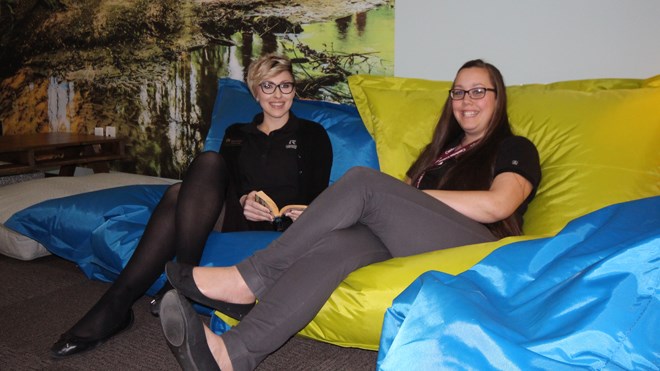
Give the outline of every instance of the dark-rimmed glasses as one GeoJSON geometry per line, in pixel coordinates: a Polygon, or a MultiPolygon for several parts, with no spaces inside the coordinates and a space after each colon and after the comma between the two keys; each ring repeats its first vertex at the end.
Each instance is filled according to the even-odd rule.
{"type": "Polygon", "coordinates": [[[266,81],[259,84],[261,89],[264,94],[273,94],[278,87],[282,94],[290,94],[294,90],[295,84],[292,82],[283,82],[279,84],[274,83],[269,81],[266,81]]]}
{"type": "Polygon", "coordinates": [[[490,88],[474,88],[469,90],[457,89],[452,89],[449,91],[449,95],[452,100],[463,100],[466,94],[472,99],[483,99],[488,91],[496,92],[496,89],[490,88]]]}

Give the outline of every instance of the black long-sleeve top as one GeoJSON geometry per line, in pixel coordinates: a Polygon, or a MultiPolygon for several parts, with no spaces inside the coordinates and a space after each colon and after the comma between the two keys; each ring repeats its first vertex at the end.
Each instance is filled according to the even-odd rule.
{"type": "Polygon", "coordinates": [[[233,124],[226,129],[220,151],[227,164],[230,174],[230,183],[228,189],[223,231],[252,230],[271,230],[273,226],[265,222],[249,222],[244,218],[239,200],[241,196],[255,190],[262,190],[267,194],[280,206],[291,204],[308,204],[328,186],[332,162],[332,149],[330,140],[324,128],[318,123],[298,118],[291,112],[288,122],[281,128],[268,134],[261,132],[257,127],[263,120],[263,114],[256,115],[252,122],[233,124]]]}

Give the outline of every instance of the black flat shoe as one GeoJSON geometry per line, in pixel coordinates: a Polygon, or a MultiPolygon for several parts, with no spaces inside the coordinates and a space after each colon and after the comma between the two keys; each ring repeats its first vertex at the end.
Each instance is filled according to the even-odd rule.
{"type": "Polygon", "coordinates": [[[150,302],[149,305],[149,310],[151,314],[155,317],[159,317],[160,303],[164,294],[172,289],[171,285],[170,285],[166,282],[164,286],[159,290],[150,302]]]}
{"type": "Polygon", "coordinates": [[[91,339],[81,338],[68,333],[63,334],[57,342],[50,349],[52,357],[61,358],[84,352],[92,349],[100,345],[114,336],[117,335],[131,327],[134,321],[134,315],[132,309],[125,320],[113,331],[109,334],[99,339],[91,339]]]}
{"type": "Polygon", "coordinates": [[[183,295],[191,300],[203,305],[214,309],[236,320],[241,320],[254,307],[255,303],[247,304],[235,304],[209,298],[200,292],[194,281],[192,271],[194,267],[190,265],[186,264],[172,262],[168,262],[165,267],[165,273],[171,285],[183,295]]]}
{"type": "Polygon", "coordinates": [[[160,307],[160,303],[162,299],[162,296],[157,294],[157,295],[153,297],[149,304],[149,310],[151,314],[155,317],[159,317],[160,307]]]}
{"type": "Polygon", "coordinates": [[[171,290],[165,294],[161,302],[160,315],[161,324],[164,336],[171,351],[184,371],[220,370],[208,346],[203,324],[198,315],[186,298],[175,290],[171,290]]]}

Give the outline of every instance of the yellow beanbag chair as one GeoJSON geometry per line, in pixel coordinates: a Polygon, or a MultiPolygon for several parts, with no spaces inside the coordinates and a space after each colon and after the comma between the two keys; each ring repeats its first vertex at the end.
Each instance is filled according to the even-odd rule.
{"type": "MultiPolygon", "coordinates": [[[[465,271],[498,247],[515,241],[551,236],[571,220],[607,205],[660,194],[660,153],[657,148],[660,141],[660,75],[645,80],[627,79],[600,79],[514,86],[508,88],[509,114],[514,132],[527,137],[535,143],[540,153],[543,178],[536,197],[530,205],[525,217],[525,236],[507,238],[496,242],[465,246],[394,259],[362,268],[350,274],[341,284],[315,318],[300,334],[304,336],[339,345],[377,350],[384,313],[394,298],[422,273],[433,269],[455,275],[465,271]]],[[[440,81],[360,75],[349,77],[349,85],[361,117],[376,143],[381,170],[396,177],[403,178],[407,169],[430,139],[451,84],[440,81]]]]}
{"type": "MultiPolygon", "coordinates": [[[[525,234],[555,233],[570,220],[610,204],[659,194],[660,151],[656,150],[660,141],[660,75],[645,80],[625,79],[603,79],[560,82],[545,85],[535,84],[508,87],[509,115],[514,132],[527,137],[534,142],[540,152],[543,179],[537,195],[525,216],[525,234]]],[[[375,139],[381,170],[401,179],[423,147],[429,142],[451,83],[414,79],[360,75],[349,77],[349,84],[357,106],[367,129],[375,139]]]]}

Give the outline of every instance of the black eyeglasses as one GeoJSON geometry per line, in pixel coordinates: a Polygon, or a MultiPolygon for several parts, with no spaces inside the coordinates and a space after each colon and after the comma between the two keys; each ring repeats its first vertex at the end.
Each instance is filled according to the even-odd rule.
{"type": "Polygon", "coordinates": [[[274,83],[269,81],[266,81],[259,84],[260,87],[263,93],[268,94],[273,94],[278,87],[282,94],[290,94],[294,90],[295,84],[292,82],[283,82],[279,84],[274,83]]]}
{"type": "Polygon", "coordinates": [[[480,99],[484,98],[488,90],[489,91],[496,92],[496,89],[490,88],[474,88],[469,90],[457,89],[452,89],[449,91],[449,95],[452,100],[463,100],[466,94],[473,99],[480,99]]]}

